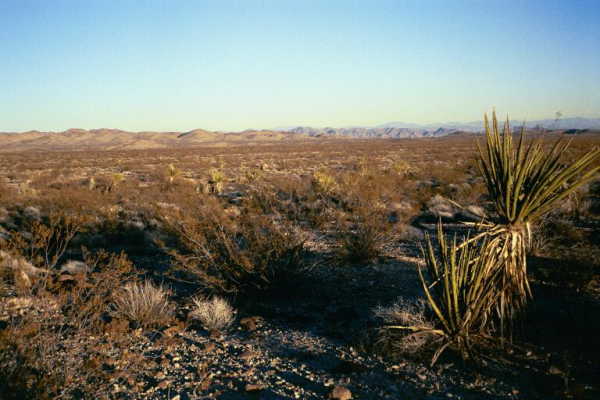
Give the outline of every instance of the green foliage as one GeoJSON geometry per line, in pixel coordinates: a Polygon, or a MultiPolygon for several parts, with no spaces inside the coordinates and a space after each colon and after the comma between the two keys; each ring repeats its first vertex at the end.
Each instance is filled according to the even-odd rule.
{"type": "Polygon", "coordinates": [[[446,241],[442,227],[438,223],[437,242],[438,258],[431,240],[427,236],[427,247],[423,251],[429,275],[428,280],[419,268],[419,274],[427,299],[443,333],[443,343],[436,353],[432,362],[433,364],[445,348],[451,346],[457,348],[464,356],[468,356],[472,346],[473,337],[478,338],[489,331],[490,312],[495,305],[500,294],[497,282],[500,271],[496,264],[496,259],[485,241],[479,247],[477,243],[467,242],[461,247],[457,246],[456,236],[450,246],[446,241]]]}
{"type": "Polygon", "coordinates": [[[569,142],[557,141],[549,152],[544,151],[541,138],[526,145],[523,128],[515,148],[508,120],[505,123],[502,133],[500,133],[497,118],[494,112],[491,127],[485,115],[486,149],[480,148],[480,156],[479,165],[485,180],[490,197],[494,200],[500,223],[506,225],[521,225],[529,223],[549,211],[557,201],[566,198],[580,186],[591,180],[600,167],[590,168],[600,157],[600,149],[593,149],[569,165],[564,165],[561,161],[569,146],[569,142]]]}
{"type": "Polygon", "coordinates": [[[435,324],[433,326],[423,318],[400,318],[399,321],[409,323],[386,325],[387,329],[403,332],[405,337],[419,337],[427,343],[438,343],[437,347],[431,362],[432,366],[449,346],[457,351],[465,358],[471,357],[475,344],[485,339],[491,331],[491,314],[502,291],[496,286],[501,272],[497,265],[497,260],[490,251],[487,241],[480,243],[467,240],[459,247],[456,237],[449,244],[446,239],[440,222],[437,227],[436,243],[427,235],[426,240],[426,247],[421,249],[426,265],[426,274],[419,267],[419,277],[429,306],[433,314],[435,324]]]}

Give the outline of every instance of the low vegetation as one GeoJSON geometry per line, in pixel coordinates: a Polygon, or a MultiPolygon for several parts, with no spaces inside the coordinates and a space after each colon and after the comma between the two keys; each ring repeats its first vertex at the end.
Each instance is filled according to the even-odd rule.
{"type": "Polygon", "coordinates": [[[167,325],[173,318],[174,311],[172,305],[169,300],[168,292],[163,288],[155,285],[148,281],[141,283],[134,282],[127,284],[121,288],[117,289],[113,296],[114,308],[114,314],[117,316],[135,323],[140,326],[148,328],[167,325]]]}
{"type": "Polygon", "coordinates": [[[191,319],[199,321],[203,328],[209,331],[224,331],[232,325],[235,319],[235,311],[229,303],[228,301],[223,298],[215,296],[209,299],[196,297],[192,299],[193,304],[193,308],[189,315],[191,319]]]}

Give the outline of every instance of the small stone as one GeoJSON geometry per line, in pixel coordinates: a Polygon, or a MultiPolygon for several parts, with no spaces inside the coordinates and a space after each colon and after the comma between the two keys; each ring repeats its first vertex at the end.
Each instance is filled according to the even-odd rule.
{"type": "Polygon", "coordinates": [[[163,380],[156,386],[160,389],[165,389],[170,385],[170,381],[168,380],[163,380]]]}
{"type": "Polygon", "coordinates": [[[240,359],[244,361],[249,361],[255,357],[256,355],[254,352],[250,351],[245,351],[240,355],[240,359]]]}
{"type": "Polygon", "coordinates": [[[256,321],[257,317],[245,317],[247,318],[242,318],[240,321],[240,325],[246,330],[250,332],[254,332],[257,328],[256,321]]]}
{"type": "Polygon", "coordinates": [[[62,265],[60,271],[63,273],[72,274],[72,275],[89,273],[90,269],[89,266],[83,262],[75,260],[69,260],[64,264],[62,265]]]}
{"type": "Polygon", "coordinates": [[[68,274],[63,274],[59,276],[58,280],[61,282],[69,281],[73,281],[75,280],[73,276],[68,274]]]}
{"type": "Polygon", "coordinates": [[[178,326],[173,326],[168,328],[163,331],[163,335],[167,337],[172,337],[176,335],[182,329],[178,326]]]}
{"type": "Polygon", "coordinates": [[[205,353],[212,353],[216,347],[217,346],[213,343],[211,342],[204,344],[202,351],[205,353]]]}
{"type": "Polygon", "coordinates": [[[352,395],[350,390],[347,388],[343,386],[335,386],[329,396],[330,399],[335,400],[348,400],[352,399],[352,395]]]}
{"type": "Polygon", "coordinates": [[[245,385],[245,389],[247,392],[251,392],[260,391],[265,389],[265,385],[259,384],[252,384],[250,383],[245,385]]]}
{"type": "Polygon", "coordinates": [[[548,372],[553,375],[562,375],[563,373],[564,372],[557,367],[553,365],[549,368],[548,372]]]}
{"type": "Polygon", "coordinates": [[[205,379],[200,383],[200,389],[203,391],[207,391],[210,387],[212,383],[212,379],[210,377],[205,379]]]}

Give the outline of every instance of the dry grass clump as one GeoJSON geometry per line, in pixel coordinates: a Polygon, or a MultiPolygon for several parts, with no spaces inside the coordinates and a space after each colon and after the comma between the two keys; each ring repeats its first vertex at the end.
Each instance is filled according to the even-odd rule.
{"type": "Polygon", "coordinates": [[[192,298],[193,308],[189,314],[189,318],[199,321],[206,330],[211,331],[223,331],[230,327],[235,319],[235,310],[226,299],[218,296],[215,296],[209,299],[201,297],[192,298]]]}
{"type": "Polygon", "coordinates": [[[377,344],[380,347],[386,352],[390,351],[394,354],[403,355],[417,355],[428,349],[431,343],[439,337],[431,332],[435,330],[435,324],[426,316],[426,303],[422,300],[412,301],[401,298],[392,305],[387,307],[379,306],[373,310],[373,314],[383,322],[384,328],[380,329],[377,344]],[[406,326],[414,327],[414,330],[401,330],[387,329],[386,326],[406,326]]]}
{"type": "Polygon", "coordinates": [[[115,310],[115,315],[122,317],[136,323],[145,328],[158,327],[166,324],[172,320],[174,313],[174,308],[169,299],[169,292],[162,287],[153,285],[149,280],[142,283],[135,282],[126,284],[123,288],[118,289],[114,295],[113,299],[115,310]]]}

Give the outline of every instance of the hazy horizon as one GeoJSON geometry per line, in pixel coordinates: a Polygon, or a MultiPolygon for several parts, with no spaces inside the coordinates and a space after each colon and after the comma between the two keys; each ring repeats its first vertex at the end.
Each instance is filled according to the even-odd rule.
{"type": "MultiPolygon", "coordinates": [[[[447,128],[453,125],[472,125],[481,123],[481,128],[483,128],[483,119],[478,120],[466,121],[444,121],[420,124],[407,121],[389,121],[371,125],[357,125],[337,126],[327,125],[319,126],[313,125],[293,124],[285,126],[271,127],[247,127],[239,130],[207,129],[201,126],[183,130],[179,129],[167,129],[159,130],[153,129],[133,130],[125,129],[115,126],[82,127],[78,126],[71,126],[67,128],[58,130],[43,130],[37,129],[15,130],[12,131],[0,129],[0,133],[21,133],[37,131],[40,132],[64,132],[64,131],[81,129],[89,131],[94,130],[118,130],[130,132],[178,132],[182,133],[197,130],[205,130],[214,132],[229,133],[240,133],[244,131],[284,131],[296,128],[302,128],[325,129],[329,128],[338,129],[365,128],[365,129],[380,128],[392,125],[400,125],[404,124],[406,128],[425,129],[447,128]]],[[[566,121],[574,119],[583,119],[596,122],[600,121],[600,116],[595,117],[566,116],[562,115],[558,118],[549,116],[538,120],[521,120],[510,117],[511,126],[518,126],[525,122],[529,127],[541,121],[546,122],[545,128],[573,128],[566,121]]],[[[507,115],[498,116],[503,121],[507,115]]],[[[491,117],[491,113],[487,112],[488,116],[491,117]]]]}
{"type": "Polygon", "coordinates": [[[0,3],[0,50],[3,58],[0,103],[0,131],[61,131],[71,128],[91,129],[104,127],[134,131],[187,131],[198,128],[217,131],[237,131],[302,125],[315,127],[374,126],[394,121],[420,124],[477,121],[494,106],[501,117],[509,114],[513,120],[551,119],[557,111],[568,117],[600,118],[600,1],[458,1],[376,1],[372,2],[308,1],[171,2],[165,1],[44,1],[6,0],[0,3]]]}

